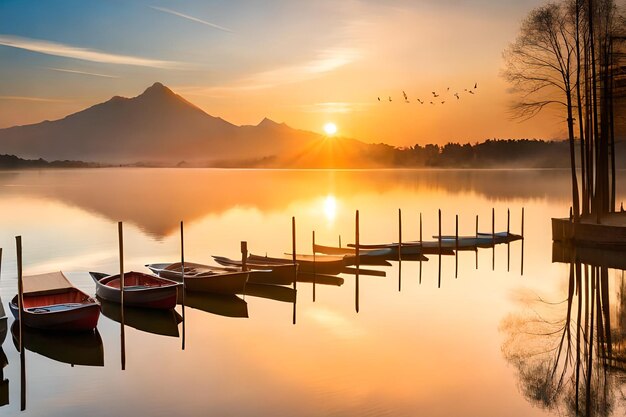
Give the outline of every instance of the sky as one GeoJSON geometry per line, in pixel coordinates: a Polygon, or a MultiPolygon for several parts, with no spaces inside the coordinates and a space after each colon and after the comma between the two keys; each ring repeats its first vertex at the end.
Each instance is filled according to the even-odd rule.
{"type": "Polygon", "coordinates": [[[502,51],[515,39],[521,20],[544,0],[391,0],[383,1],[365,0],[131,0],[0,0],[0,128],[58,119],[116,95],[134,97],[158,80],[208,113],[238,125],[259,123],[264,117],[298,128],[322,133],[325,123],[336,123],[338,135],[399,146],[411,146],[415,144],[482,141],[489,138],[530,138],[557,139],[566,137],[564,118],[552,111],[525,123],[511,118],[510,106],[514,98],[502,76],[502,51]],[[404,103],[403,90],[410,102],[404,103]]]}

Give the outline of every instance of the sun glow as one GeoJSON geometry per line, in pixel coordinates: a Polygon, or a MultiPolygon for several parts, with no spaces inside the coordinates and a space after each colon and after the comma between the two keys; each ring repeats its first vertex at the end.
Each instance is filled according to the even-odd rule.
{"type": "Polygon", "coordinates": [[[324,203],[324,213],[328,221],[330,222],[334,221],[335,218],[337,213],[337,203],[336,199],[333,195],[329,195],[325,198],[324,203]]]}
{"type": "Polygon", "coordinates": [[[323,128],[325,133],[329,136],[333,136],[337,131],[337,127],[335,123],[329,122],[325,124],[323,128]]]}

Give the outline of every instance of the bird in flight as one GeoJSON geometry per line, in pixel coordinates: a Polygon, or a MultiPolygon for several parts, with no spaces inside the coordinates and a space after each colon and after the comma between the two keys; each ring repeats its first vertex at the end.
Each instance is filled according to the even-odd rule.
{"type": "Polygon", "coordinates": [[[445,100],[440,102],[442,103],[440,104],[445,104],[445,100]]]}
{"type": "Polygon", "coordinates": [[[424,104],[424,102],[420,99],[418,97],[417,101],[421,104],[424,104]]]}
{"type": "Polygon", "coordinates": [[[460,99],[458,92],[453,95],[458,99],[456,100],[460,99]]]}
{"type": "Polygon", "coordinates": [[[430,104],[432,105],[436,104],[435,103],[434,104],[431,100],[430,104]]]}
{"type": "Polygon", "coordinates": [[[469,93],[472,94],[476,94],[474,92],[470,90],[469,93]]]}
{"type": "Polygon", "coordinates": [[[381,101],[379,96],[378,99],[379,103],[381,101]]]}
{"type": "Polygon", "coordinates": [[[406,94],[404,90],[402,91],[405,101],[408,100],[407,94],[406,94]]]}
{"type": "Polygon", "coordinates": [[[477,89],[477,84],[478,86],[477,81],[474,86],[474,89],[477,89]]]}
{"type": "Polygon", "coordinates": [[[392,100],[390,96],[388,98],[389,103],[390,102],[392,102],[392,100]]]}

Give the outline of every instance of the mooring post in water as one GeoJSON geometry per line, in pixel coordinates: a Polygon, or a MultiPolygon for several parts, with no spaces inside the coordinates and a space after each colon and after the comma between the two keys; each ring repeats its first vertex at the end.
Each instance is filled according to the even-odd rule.
{"type": "Polygon", "coordinates": [[[359,210],[356,210],[355,217],[355,253],[356,259],[355,292],[355,307],[357,314],[359,311],[359,279],[360,257],[360,242],[359,219],[359,210]]]}
{"type": "Polygon", "coordinates": [[[292,263],[297,266],[294,269],[294,278],[293,287],[295,291],[297,284],[297,270],[298,270],[296,254],[296,223],[295,216],[292,216],[292,263]]]}
{"type": "Polygon", "coordinates": [[[521,238],[522,236],[521,243],[521,263],[520,272],[523,277],[524,265],[524,215],[524,207],[522,207],[521,222],[521,238]]]}
{"type": "Polygon", "coordinates": [[[1,278],[1,272],[2,256],[2,248],[0,248],[0,280],[1,278]]]}
{"type": "Polygon", "coordinates": [[[313,229],[312,234],[312,238],[313,258],[313,292],[312,296],[313,302],[315,302],[316,294],[316,245],[315,236],[315,232],[313,229]]]}
{"type": "Polygon", "coordinates": [[[22,340],[23,331],[22,333],[23,325],[23,278],[22,273],[23,269],[22,260],[22,243],[21,236],[15,236],[16,244],[17,266],[18,293],[18,318],[20,325],[20,330],[19,347],[20,353],[24,354],[22,340]]]}
{"type": "Polygon", "coordinates": [[[241,241],[240,244],[242,260],[242,272],[246,272],[248,270],[247,265],[247,258],[248,254],[247,245],[247,241],[241,241]]]}
{"type": "Polygon", "coordinates": [[[341,248],[342,247],[341,236],[340,234],[339,236],[339,248],[341,248]]]}
{"type": "MultiPolygon", "coordinates": [[[[476,238],[478,238],[479,228],[479,217],[477,213],[475,220],[475,234],[476,238]]],[[[478,245],[476,245],[475,250],[475,268],[478,269],[478,245]]]]}
{"type": "Polygon", "coordinates": [[[419,222],[419,234],[420,250],[419,271],[419,284],[421,284],[422,274],[422,261],[424,250],[423,246],[422,231],[422,214],[420,211],[419,222]]]}
{"type": "Polygon", "coordinates": [[[495,270],[495,208],[492,208],[492,270],[495,270]]]}
{"type": "Polygon", "coordinates": [[[507,231],[506,229],[507,235],[507,272],[511,271],[510,270],[510,242],[509,238],[510,228],[510,209],[507,208],[507,231]]]}
{"type": "Polygon", "coordinates": [[[522,240],[524,237],[524,207],[522,207],[521,218],[521,234],[522,240]]]}
{"type": "Polygon", "coordinates": [[[442,256],[441,252],[442,248],[442,244],[441,240],[442,236],[441,213],[441,209],[438,209],[438,288],[440,288],[441,284],[441,268],[442,256]]]}
{"type": "Polygon", "coordinates": [[[398,261],[401,261],[402,238],[402,222],[401,209],[398,209],[398,231],[399,235],[398,242],[398,261]]]}
{"type": "Polygon", "coordinates": [[[120,220],[118,223],[118,236],[120,276],[120,307],[121,311],[120,330],[120,345],[121,353],[120,357],[121,361],[121,369],[125,371],[125,364],[126,360],[125,351],[125,330],[124,291],[125,284],[124,277],[124,260],[123,237],[123,224],[120,220]]]}
{"type": "Polygon", "coordinates": [[[120,220],[118,223],[118,240],[119,256],[120,276],[120,280],[121,302],[123,307],[124,299],[124,260],[123,237],[123,224],[120,220]]]}
{"type": "Polygon", "coordinates": [[[458,245],[459,241],[458,226],[459,221],[458,220],[458,214],[456,214],[455,217],[455,278],[459,277],[458,276],[458,245]]]}
{"type": "Polygon", "coordinates": [[[181,219],[180,224],[181,262],[181,276],[182,286],[177,289],[181,292],[182,317],[182,333],[181,348],[184,352],[185,349],[186,335],[185,306],[185,295],[186,291],[185,284],[184,261],[184,237],[183,222],[181,219]]]}

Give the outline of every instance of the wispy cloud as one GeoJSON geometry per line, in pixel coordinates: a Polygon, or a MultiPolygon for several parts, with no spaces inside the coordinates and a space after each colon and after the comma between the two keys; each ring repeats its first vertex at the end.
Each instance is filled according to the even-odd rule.
{"type": "Polygon", "coordinates": [[[65,44],[44,40],[32,39],[9,35],[0,35],[0,45],[12,47],[50,55],[102,63],[161,68],[177,68],[183,65],[177,62],[152,59],[126,55],[114,54],[86,48],[77,47],[65,44]]]}
{"type": "Polygon", "coordinates": [[[100,77],[111,78],[120,78],[117,76],[109,75],[105,74],[89,72],[76,70],[67,69],[51,67],[45,67],[47,68],[54,71],[67,73],[85,75],[100,77]]]}
{"type": "Polygon", "coordinates": [[[371,103],[349,102],[323,102],[321,103],[317,103],[300,106],[304,110],[302,111],[313,113],[332,113],[337,114],[355,112],[364,111],[373,105],[371,103]]]}
{"type": "Polygon", "coordinates": [[[166,8],[155,6],[148,6],[155,10],[176,16],[190,20],[199,23],[227,32],[232,32],[232,30],[228,28],[207,21],[202,19],[198,18],[179,12],[166,8]]]}
{"type": "Polygon", "coordinates": [[[67,102],[67,100],[50,98],[40,97],[17,96],[0,96],[0,100],[11,100],[18,101],[41,102],[67,102]]]}

